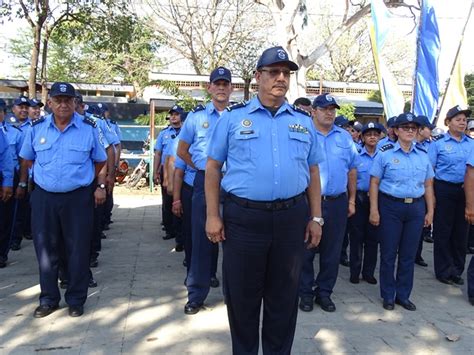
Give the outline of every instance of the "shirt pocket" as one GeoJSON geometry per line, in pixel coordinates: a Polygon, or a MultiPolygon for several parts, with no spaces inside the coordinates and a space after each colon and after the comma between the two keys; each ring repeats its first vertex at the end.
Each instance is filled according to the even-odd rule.
{"type": "Polygon", "coordinates": [[[289,144],[290,152],[290,156],[292,159],[307,160],[309,155],[310,147],[310,139],[309,135],[305,133],[293,132],[289,132],[290,143],[289,144]]]}
{"type": "Polygon", "coordinates": [[[48,143],[45,143],[34,146],[34,148],[36,155],[36,161],[40,166],[44,166],[52,162],[53,158],[52,145],[48,143]]]}
{"type": "Polygon", "coordinates": [[[239,130],[234,133],[235,142],[238,154],[239,154],[241,159],[249,158],[252,159],[259,157],[262,149],[259,145],[259,130],[239,130]]]}
{"type": "Polygon", "coordinates": [[[90,157],[90,149],[86,146],[72,145],[71,144],[65,152],[64,156],[64,160],[66,163],[75,164],[82,164],[86,162],[90,157]]]}

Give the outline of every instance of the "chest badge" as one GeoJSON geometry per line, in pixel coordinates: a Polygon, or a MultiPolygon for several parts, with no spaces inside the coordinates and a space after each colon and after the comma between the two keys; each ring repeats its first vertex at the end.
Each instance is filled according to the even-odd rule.
{"type": "Polygon", "coordinates": [[[451,151],[453,148],[454,147],[450,144],[446,144],[445,147],[445,148],[447,151],[451,151]]]}
{"type": "Polygon", "coordinates": [[[248,119],[244,119],[241,124],[242,124],[242,126],[247,128],[252,126],[252,121],[248,119]]]}
{"type": "Polygon", "coordinates": [[[46,141],[46,140],[43,136],[40,140],[40,144],[44,144],[46,141]]]}
{"type": "Polygon", "coordinates": [[[205,121],[204,123],[203,121],[202,128],[206,129],[209,128],[209,122],[205,121]]]}
{"type": "Polygon", "coordinates": [[[395,164],[399,164],[400,163],[399,159],[395,158],[391,161],[395,164]]]}

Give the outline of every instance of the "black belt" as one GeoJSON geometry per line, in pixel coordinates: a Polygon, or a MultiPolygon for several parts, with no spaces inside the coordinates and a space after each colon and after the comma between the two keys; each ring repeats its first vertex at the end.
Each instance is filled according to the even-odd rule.
{"type": "Polygon", "coordinates": [[[424,196],[413,198],[409,197],[405,198],[401,198],[395,197],[391,195],[381,192],[380,193],[381,195],[394,201],[401,202],[407,204],[411,204],[420,200],[424,198],[424,196]]]}
{"type": "Polygon", "coordinates": [[[329,195],[321,196],[321,199],[322,201],[335,200],[342,196],[346,194],[345,192],[337,195],[329,195]]]}
{"type": "Polygon", "coordinates": [[[256,201],[243,198],[237,196],[230,193],[226,193],[226,196],[234,202],[243,207],[248,208],[269,211],[276,211],[281,210],[288,209],[294,206],[297,202],[301,200],[306,196],[305,191],[291,198],[282,200],[282,199],[271,201],[256,201]]]}
{"type": "Polygon", "coordinates": [[[443,180],[435,179],[433,180],[437,183],[439,183],[451,186],[459,187],[463,187],[464,183],[463,182],[459,183],[455,183],[443,180]]]}

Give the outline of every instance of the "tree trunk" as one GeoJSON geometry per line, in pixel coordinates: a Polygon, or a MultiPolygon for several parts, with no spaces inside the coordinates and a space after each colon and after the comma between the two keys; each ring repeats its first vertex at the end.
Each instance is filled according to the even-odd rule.
{"type": "Polygon", "coordinates": [[[38,22],[34,28],[34,43],[32,51],[30,67],[29,74],[28,88],[29,92],[29,99],[36,98],[36,82],[38,65],[40,49],[41,37],[41,31],[42,27],[38,22]]]}
{"type": "Polygon", "coordinates": [[[47,58],[48,52],[49,34],[46,34],[43,39],[42,61],[41,64],[40,81],[42,90],[41,95],[41,101],[45,104],[48,96],[47,79],[47,58]]]}
{"type": "Polygon", "coordinates": [[[250,90],[251,82],[252,78],[244,78],[244,100],[246,101],[250,99],[250,90]]]}

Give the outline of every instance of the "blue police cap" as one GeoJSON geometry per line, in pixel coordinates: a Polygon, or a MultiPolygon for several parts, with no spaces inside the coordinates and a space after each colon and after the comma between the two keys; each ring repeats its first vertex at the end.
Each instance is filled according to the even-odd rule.
{"type": "Polygon", "coordinates": [[[394,117],[390,117],[387,121],[387,126],[388,128],[392,128],[396,118],[398,117],[396,116],[392,116],[394,117]]]}
{"type": "Polygon", "coordinates": [[[334,123],[335,125],[342,128],[343,127],[347,125],[349,125],[349,121],[344,115],[340,115],[336,117],[334,123]]]}
{"type": "Polygon", "coordinates": [[[215,81],[222,80],[228,81],[230,84],[231,80],[231,72],[230,70],[226,68],[221,66],[213,70],[210,75],[210,83],[214,83],[215,81]]]}
{"type": "Polygon", "coordinates": [[[375,130],[381,132],[385,132],[385,127],[381,124],[377,122],[370,122],[364,125],[363,125],[361,130],[362,134],[370,130],[375,130]]]}
{"type": "Polygon", "coordinates": [[[174,105],[168,112],[170,113],[175,112],[180,114],[181,116],[184,112],[184,110],[181,106],[177,105],[174,105]]]}
{"type": "Polygon", "coordinates": [[[83,103],[84,101],[83,102],[83,97],[80,93],[76,93],[76,94],[75,98],[77,103],[83,103]]]}
{"type": "Polygon", "coordinates": [[[103,113],[107,111],[109,111],[109,110],[108,106],[104,103],[98,103],[97,106],[101,111],[103,113]]]}
{"type": "Polygon", "coordinates": [[[429,121],[428,117],[427,117],[423,115],[420,115],[415,118],[415,119],[418,124],[422,127],[427,127],[431,130],[433,130],[436,126],[429,121]]]}
{"type": "Polygon", "coordinates": [[[30,107],[43,107],[44,105],[41,101],[34,98],[34,99],[29,100],[30,107]]]}
{"type": "Polygon", "coordinates": [[[332,105],[339,109],[340,109],[340,107],[337,103],[334,97],[328,93],[323,93],[315,98],[313,101],[313,107],[319,107],[324,108],[332,105]]]}
{"type": "Polygon", "coordinates": [[[6,104],[5,100],[1,99],[0,100],[0,109],[5,109],[7,105],[6,104]]]}
{"type": "Polygon", "coordinates": [[[17,106],[21,105],[25,105],[30,106],[30,102],[28,98],[24,96],[20,96],[20,97],[14,100],[13,105],[17,105],[17,106]]]}
{"type": "Polygon", "coordinates": [[[353,127],[356,131],[361,132],[362,128],[362,124],[360,122],[356,121],[349,121],[349,125],[353,127]]]}
{"type": "Polygon", "coordinates": [[[52,85],[52,86],[49,93],[50,97],[61,96],[76,97],[76,93],[74,88],[71,84],[64,82],[57,82],[52,85]]]}
{"type": "Polygon", "coordinates": [[[418,121],[417,122],[416,117],[413,113],[407,112],[409,113],[403,113],[396,117],[393,124],[393,127],[397,127],[404,124],[411,123],[415,123],[416,125],[420,125],[418,121]]]}
{"type": "Polygon", "coordinates": [[[268,66],[274,64],[280,63],[288,65],[289,69],[295,71],[299,69],[298,65],[289,59],[288,53],[280,46],[275,46],[277,47],[272,47],[265,50],[264,51],[258,60],[256,70],[260,69],[261,67],[268,66]]]}
{"type": "Polygon", "coordinates": [[[446,119],[450,119],[457,115],[458,114],[463,113],[468,117],[471,115],[472,111],[468,109],[463,109],[458,105],[449,109],[446,115],[446,119]]]}
{"type": "Polygon", "coordinates": [[[96,116],[100,116],[102,115],[102,111],[101,110],[98,106],[98,105],[93,104],[89,106],[88,105],[87,112],[89,113],[96,116]]]}

